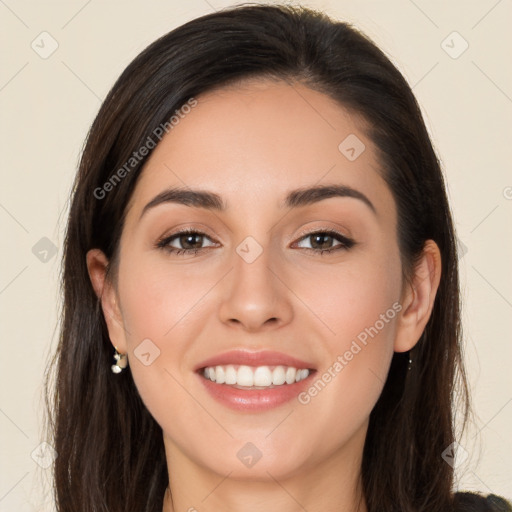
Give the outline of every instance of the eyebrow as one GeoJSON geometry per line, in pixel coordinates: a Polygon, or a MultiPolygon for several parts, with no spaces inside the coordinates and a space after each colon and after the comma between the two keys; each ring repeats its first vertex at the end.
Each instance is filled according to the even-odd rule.
{"type": "MultiPolygon", "coordinates": [[[[223,200],[221,196],[213,192],[196,189],[176,187],[172,187],[163,191],[153,198],[143,209],[139,219],[149,210],[159,205],[169,203],[174,203],[192,207],[222,212],[227,209],[227,205],[223,200]]],[[[344,185],[337,184],[330,185],[307,187],[293,190],[289,192],[280,207],[295,208],[303,207],[333,197],[341,197],[358,199],[371,209],[374,214],[377,214],[376,208],[366,195],[355,189],[344,185]]]]}

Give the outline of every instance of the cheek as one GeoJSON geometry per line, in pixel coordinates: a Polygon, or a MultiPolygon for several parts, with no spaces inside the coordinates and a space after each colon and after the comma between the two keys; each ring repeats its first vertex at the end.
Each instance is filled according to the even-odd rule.
{"type": "Polygon", "coordinates": [[[190,371],[191,362],[188,354],[191,343],[200,337],[201,332],[204,328],[204,321],[199,321],[199,317],[204,318],[203,308],[206,303],[205,298],[218,279],[202,271],[193,273],[186,265],[171,265],[162,258],[160,262],[149,258],[138,258],[133,254],[126,253],[119,270],[119,289],[131,371],[138,390],[144,403],[157,421],[165,423],[167,416],[172,415],[174,410],[191,400],[189,396],[180,384],[190,371]]]}
{"type": "Polygon", "coordinates": [[[190,324],[191,320],[201,309],[202,301],[218,279],[210,273],[190,265],[183,265],[171,264],[163,258],[142,258],[136,262],[134,257],[127,256],[124,261],[126,269],[120,268],[120,282],[124,283],[120,289],[120,294],[122,298],[123,316],[127,330],[132,334],[132,342],[136,338],[146,337],[160,341],[177,339],[175,332],[190,324]]]}
{"type": "Polygon", "coordinates": [[[401,267],[398,253],[385,254],[369,251],[339,265],[314,266],[302,273],[299,279],[295,279],[294,290],[310,311],[312,320],[316,316],[319,332],[323,332],[327,350],[332,353],[350,348],[350,342],[358,338],[364,343],[365,335],[369,337],[368,330],[381,339],[393,341],[397,309],[401,308],[398,302],[401,295],[401,267]],[[380,332],[375,334],[374,327],[380,332]]]}
{"type": "MultiPolygon", "coordinates": [[[[317,418],[317,425],[342,425],[346,434],[353,432],[365,421],[382,392],[391,360],[398,316],[402,307],[399,302],[401,286],[401,270],[398,254],[390,254],[385,257],[364,257],[349,266],[323,271],[315,270],[315,286],[303,286],[297,293],[315,314],[319,331],[323,332],[322,345],[318,346],[318,354],[324,354],[325,365],[318,370],[311,387],[306,390],[298,400],[311,417],[317,418]]],[[[340,429],[326,434],[325,444],[335,443],[340,429]]]]}

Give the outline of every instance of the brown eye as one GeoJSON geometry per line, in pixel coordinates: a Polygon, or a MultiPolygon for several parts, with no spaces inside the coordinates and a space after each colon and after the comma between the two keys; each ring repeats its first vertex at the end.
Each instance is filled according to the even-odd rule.
{"type": "Polygon", "coordinates": [[[302,237],[298,243],[299,244],[309,240],[309,247],[305,246],[298,246],[305,249],[321,253],[327,253],[345,249],[349,249],[355,245],[354,241],[335,231],[315,231],[317,232],[310,233],[302,237]]]}
{"type": "Polygon", "coordinates": [[[181,234],[177,239],[182,247],[182,248],[187,249],[197,249],[202,247],[203,239],[203,235],[196,233],[192,234],[191,232],[186,234],[181,234]]]}
{"type": "Polygon", "coordinates": [[[196,254],[204,249],[216,245],[212,242],[207,246],[203,246],[205,240],[211,240],[206,234],[198,231],[190,230],[184,230],[166,237],[157,243],[156,247],[164,249],[169,252],[177,255],[184,254],[196,254]]]}
{"type": "Polygon", "coordinates": [[[312,248],[317,249],[321,249],[323,250],[331,248],[335,238],[330,235],[326,234],[313,234],[315,235],[310,235],[312,248]]]}

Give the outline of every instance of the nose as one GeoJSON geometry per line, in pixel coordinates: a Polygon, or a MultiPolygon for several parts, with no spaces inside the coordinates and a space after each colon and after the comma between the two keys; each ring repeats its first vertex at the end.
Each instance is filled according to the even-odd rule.
{"type": "Polygon", "coordinates": [[[268,250],[263,250],[262,254],[255,260],[251,262],[245,260],[235,252],[233,256],[233,269],[225,280],[223,293],[219,311],[220,320],[229,326],[239,328],[251,332],[279,328],[289,323],[293,317],[292,297],[293,293],[286,285],[286,278],[285,273],[277,263],[272,261],[268,250]]]}

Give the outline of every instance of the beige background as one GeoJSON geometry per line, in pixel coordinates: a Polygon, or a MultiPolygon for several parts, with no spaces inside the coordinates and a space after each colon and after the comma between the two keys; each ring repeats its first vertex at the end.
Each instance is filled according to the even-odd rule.
{"type": "MultiPolygon", "coordinates": [[[[0,0],[0,43],[2,62],[0,73],[1,149],[0,219],[3,241],[0,264],[1,351],[0,362],[0,511],[49,511],[53,508],[43,490],[52,468],[44,469],[52,451],[37,448],[42,441],[42,375],[49,354],[57,342],[57,315],[59,303],[59,268],[69,191],[85,135],[106,93],[126,65],[155,38],[195,17],[232,4],[223,0],[140,1],[90,0],[46,1],[0,0]],[[42,252],[52,246],[41,238],[46,237],[58,248],[56,254],[42,252]],[[59,46],[47,59],[39,55],[52,49],[53,39],[59,46]]],[[[406,76],[424,110],[429,128],[444,166],[460,241],[467,251],[461,259],[466,351],[478,420],[462,444],[470,457],[457,467],[459,487],[497,493],[512,498],[512,388],[511,384],[512,252],[512,189],[510,123],[512,115],[512,80],[510,64],[512,6],[509,0],[450,1],[404,0],[380,1],[312,0],[303,4],[319,8],[338,18],[354,23],[377,42],[406,76]]]]}

